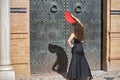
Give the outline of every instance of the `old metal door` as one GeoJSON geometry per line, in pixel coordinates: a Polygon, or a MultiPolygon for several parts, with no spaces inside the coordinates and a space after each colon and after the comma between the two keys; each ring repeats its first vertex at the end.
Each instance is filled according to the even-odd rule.
{"type": "Polygon", "coordinates": [[[53,71],[62,72],[66,72],[67,70],[67,68],[70,62],[71,56],[71,51],[67,44],[66,40],[72,31],[71,30],[71,25],[67,24],[63,16],[64,15],[64,11],[67,9],[77,17],[78,17],[85,26],[86,28],[86,34],[84,46],[85,48],[85,54],[90,65],[91,69],[93,69],[97,70],[101,68],[101,2],[102,4],[101,0],[30,0],[30,59],[31,69],[31,73],[44,73],[53,71]]]}

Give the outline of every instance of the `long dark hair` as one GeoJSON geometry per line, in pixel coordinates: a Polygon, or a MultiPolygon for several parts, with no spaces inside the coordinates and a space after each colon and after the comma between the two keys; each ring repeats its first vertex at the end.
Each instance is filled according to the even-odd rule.
{"type": "Polygon", "coordinates": [[[84,25],[83,27],[80,23],[76,22],[75,23],[71,25],[73,25],[74,35],[75,33],[75,38],[79,41],[80,41],[84,40],[85,32],[85,30],[84,25]]]}

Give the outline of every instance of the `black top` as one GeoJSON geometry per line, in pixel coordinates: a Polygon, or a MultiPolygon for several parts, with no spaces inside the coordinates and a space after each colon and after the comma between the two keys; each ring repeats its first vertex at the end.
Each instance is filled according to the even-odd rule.
{"type": "Polygon", "coordinates": [[[74,38],[74,43],[80,43],[84,41],[79,41],[78,39],[74,38]]]}

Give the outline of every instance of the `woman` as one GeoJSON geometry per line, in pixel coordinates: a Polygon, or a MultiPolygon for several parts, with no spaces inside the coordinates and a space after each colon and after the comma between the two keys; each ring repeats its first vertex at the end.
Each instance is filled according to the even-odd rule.
{"type": "Polygon", "coordinates": [[[92,78],[91,72],[87,61],[84,55],[83,43],[84,41],[85,29],[81,22],[74,16],[72,14],[72,17],[77,21],[71,25],[73,25],[73,33],[71,33],[70,37],[68,39],[68,45],[71,47],[72,51],[72,57],[68,72],[68,76],[67,77],[71,80],[81,80],[86,79],[84,80],[88,79],[86,80],[91,80],[92,78]],[[72,42],[70,41],[74,40],[74,41],[73,45],[72,42]]]}

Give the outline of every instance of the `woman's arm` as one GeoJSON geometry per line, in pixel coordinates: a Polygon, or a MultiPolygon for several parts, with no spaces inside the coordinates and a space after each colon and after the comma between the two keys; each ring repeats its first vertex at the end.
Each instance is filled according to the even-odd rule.
{"type": "Polygon", "coordinates": [[[83,25],[79,19],[77,18],[72,14],[70,15],[79,23],[83,26],[83,25]]]}
{"type": "Polygon", "coordinates": [[[73,32],[68,39],[68,44],[72,49],[73,45],[71,42],[74,37],[74,36],[73,32]]]}

